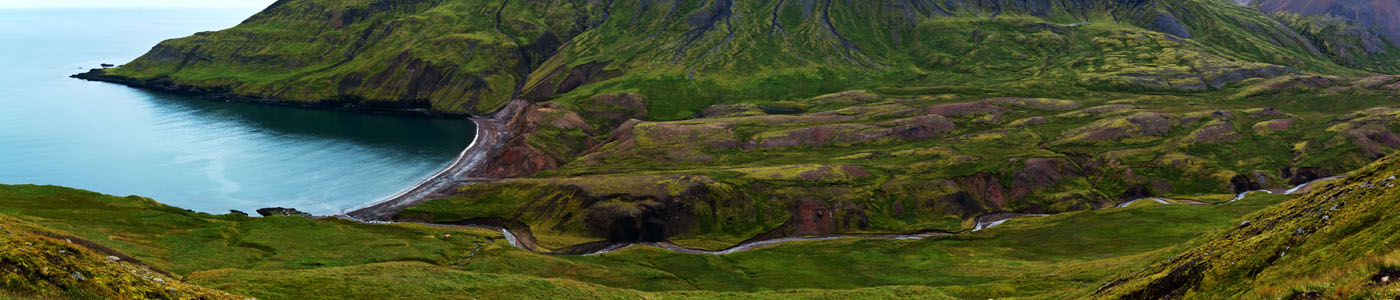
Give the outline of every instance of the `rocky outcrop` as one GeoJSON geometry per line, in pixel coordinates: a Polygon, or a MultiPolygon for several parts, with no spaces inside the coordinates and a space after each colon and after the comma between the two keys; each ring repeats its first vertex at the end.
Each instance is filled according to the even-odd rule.
{"type": "Polygon", "coordinates": [[[1066,100],[1047,98],[997,98],[988,100],[989,102],[993,103],[1041,110],[1058,111],[1073,110],[1081,107],[1083,105],[1078,102],[1066,100]]]}
{"type": "Polygon", "coordinates": [[[1257,135],[1266,135],[1275,132],[1288,130],[1293,127],[1295,122],[1291,119],[1276,119],[1274,120],[1263,121],[1253,124],[1252,129],[1257,135]]]}
{"type": "MultiPolygon", "coordinates": [[[[579,114],[554,103],[522,104],[522,109],[504,110],[503,114],[509,115],[509,121],[504,124],[504,134],[509,137],[494,150],[495,154],[476,171],[478,177],[497,178],[505,178],[525,176],[542,171],[554,169],[574,159],[597,144],[591,137],[593,129],[579,114]]],[[[498,116],[498,120],[505,120],[504,116],[498,116]]]]}
{"type": "Polygon", "coordinates": [[[702,162],[714,160],[713,152],[737,148],[741,146],[734,132],[734,125],[730,123],[672,123],[635,121],[623,124],[605,141],[582,158],[581,162],[599,161],[621,157],[640,157],[655,158],[667,163],[688,162],[702,162]]]}
{"type": "Polygon", "coordinates": [[[1125,139],[1163,137],[1179,124],[1178,120],[1173,116],[1159,113],[1143,112],[1132,115],[1108,119],[1095,122],[1083,127],[1066,131],[1056,143],[1089,143],[1109,141],[1121,141],[1125,139]]]}
{"type": "Polygon", "coordinates": [[[1171,14],[1164,12],[1159,12],[1152,22],[1147,28],[1151,30],[1174,35],[1178,37],[1190,39],[1192,36],[1189,28],[1182,24],[1171,14]]]}
{"type": "Polygon", "coordinates": [[[900,111],[899,114],[913,115],[922,114],[933,114],[951,118],[956,118],[974,116],[1003,114],[1009,112],[1009,109],[987,102],[966,102],[964,103],[957,103],[936,105],[920,108],[913,108],[900,111]]]}
{"type": "Polygon", "coordinates": [[[270,208],[261,208],[256,210],[257,213],[264,217],[275,216],[293,216],[312,217],[311,214],[299,211],[293,208],[275,207],[270,208]]]}
{"type": "Polygon", "coordinates": [[[1245,137],[1235,129],[1234,125],[1227,121],[1217,120],[1206,124],[1189,134],[1188,139],[1193,142],[1200,143],[1205,143],[1226,142],[1245,137]]]}
{"type": "Polygon", "coordinates": [[[721,104],[708,107],[701,111],[697,117],[704,118],[727,117],[736,117],[755,116],[766,115],[759,106],[752,104],[721,104]]]}
{"type": "Polygon", "coordinates": [[[733,186],[718,182],[706,176],[684,175],[662,176],[602,176],[559,179],[512,179],[492,183],[466,186],[458,196],[436,201],[453,204],[449,210],[438,210],[431,207],[412,207],[394,218],[402,220],[415,220],[442,223],[457,223],[480,219],[503,218],[522,220],[532,231],[586,235],[616,242],[658,242],[674,236],[701,230],[702,222],[711,226],[724,226],[719,220],[753,219],[753,202],[733,186]],[[480,214],[476,215],[463,215],[455,210],[472,206],[507,207],[507,215],[480,214]],[[530,198],[537,201],[519,201],[530,198]]]}
{"type": "Polygon", "coordinates": [[[1312,167],[1302,167],[1296,168],[1290,167],[1288,168],[1284,168],[1281,172],[1281,177],[1290,185],[1298,185],[1319,179],[1333,176],[1334,173],[1322,168],[1312,167]]]}
{"type": "Polygon", "coordinates": [[[765,133],[756,136],[751,143],[761,148],[783,148],[801,146],[820,147],[824,146],[869,143],[876,143],[892,139],[911,141],[924,140],[944,136],[958,127],[953,122],[937,113],[923,116],[889,121],[876,125],[854,124],[836,124],[765,133]]]}

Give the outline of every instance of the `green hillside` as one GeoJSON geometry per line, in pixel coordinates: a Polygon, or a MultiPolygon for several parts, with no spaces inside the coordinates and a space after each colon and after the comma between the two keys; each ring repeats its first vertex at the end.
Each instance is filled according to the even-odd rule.
{"type": "Polygon", "coordinates": [[[1233,229],[1204,237],[1201,244],[1163,261],[1115,280],[1099,289],[1094,295],[1100,298],[1150,299],[1171,295],[1175,298],[1196,299],[1250,298],[1315,299],[1392,299],[1400,295],[1393,285],[1400,277],[1400,253],[1396,252],[1397,233],[1396,222],[1400,193],[1396,176],[1400,176],[1400,162],[1394,155],[1353,173],[1349,178],[1337,181],[1307,195],[1261,211],[1247,218],[1233,229]]]}
{"type": "MultiPolygon", "coordinates": [[[[348,219],[199,214],[136,196],[118,197],[57,187],[0,185],[0,226],[71,235],[128,256],[180,283],[265,299],[684,299],[777,298],[927,299],[1394,298],[1394,230],[1388,226],[1400,133],[1400,75],[1400,49],[1366,28],[1331,17],[1272,13],[1226,0],[783,0],[761,1],[703,0],[510,1],[448,0],[281,0],[233,28],[165,41],[125,66],[91,71],[75,77],[215,98],[356,110],[404,110],[451,116],[474,115],[494,141],[465,183],[410,207],[352,221],[348,219]],[[688,254],[783,238],[806,238],[719,255],[688,254]],[[1336,183],[1307,183],[1360,169],[1336,183]],[[1015,218],[988,230],[988,221],[1023,215],[1048,216],[1015,218]]],[[[51,272],[18,272],[10,261],[35,261],[31,253],[8,253],[0,262],[1,285],[14,296],[160,298],[52,281],[51,272]]]]}
{"type": "Polygon", "coordinates": [[[1248,78],[1269,77],[1300,71],[1334,75],[1360,74],[1355,70],[1394,71],[1397,65],[1364,63],[1395,57],[1396,49],[1387,44],[1382,52],[1341,56],[1327,55],[1293,29],[1253,9],[1215,0],[1158,1],[1094,0],[1054,1],[834,1],[800,0],[760,1],[501,1],[451,0],[447,1],[291,0],[278,2],[234,28],[164,42],[134,62],[90,78],[175,90],[336,107],[429,109],[445,113],[487,114],[516,96],[534,100],[556,99],[569,103],[608,92],[631,91],[648,96],[651,120],[686,119],[709,105],[817,95],[859,88],[915,86],[956,86],[1025,91],[1026,96],[1055,97],[1095,90],[1146,90],[1203,91],[1248,78]]]}
{"type": "MultiPolygon", "coordinates": [[[[1219,206],[1139,204],[1127,208],[1073,213],[1051,217],[1018,219],[1000,227],[972,234],[921,240],[846,239],[792,243],[722,256],[684,254],[637,246],[598,256],[560,256],[540,254],[513,247],[497,231],[409,224],[375,225],[339,220],[282,216],[261,218],[193,213],[138,197],[118,197],[51,186],[0,185],[0,225],[17,234],[20,228],[33,228],[91,241],[115,255],[169,272],[166,283],[182,282],[263,299],[516,299],[523,298],[600,299],[832,298],[877,299],[896,297],[939,298],[1075,298],[1090,292],[1086,287],[1127,271],[1136,270],[1173,253],[1172,249],[1205,233],[1237,224],[1240,217],[1288,198],[1266,194],[1219,206]]],[[[11,280],[43,280],[45,275],[4,271],[4,289],[24,296],[33,289],[11,280]]],[[[41,296],[83,291],[60,285],[45,287],[41,296]]],[[[110,295],[110,298],[162,298],[154,294],[110,295]]],[[[20,250],[4,259],[29,259],[32,255],[20,250]]]]}

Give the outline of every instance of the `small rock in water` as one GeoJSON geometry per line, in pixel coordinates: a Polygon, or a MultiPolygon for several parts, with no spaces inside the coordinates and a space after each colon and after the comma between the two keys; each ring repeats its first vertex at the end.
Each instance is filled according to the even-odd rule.
{"type": "Polygon", "coordinates": [[[311,214],[299,211],[293,208],[274,207],[272,208],[262,208],[255,211],[265,217],[277,215],[290,216],[295,216],[312,217],[311,214]]]}

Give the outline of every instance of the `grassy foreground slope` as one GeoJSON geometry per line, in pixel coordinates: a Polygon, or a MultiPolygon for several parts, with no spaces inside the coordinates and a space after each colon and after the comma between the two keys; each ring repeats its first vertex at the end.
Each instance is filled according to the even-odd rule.
{"type": "MultiPolygon", "coordinates": [[[[510,98],[575,102],[600,94],[630,92],[646,95],[653,120],[686,119],[707,106],[776,98],[805,97],[851,89],[885,86],[968,86],[1035,91],[1039,98],[1089,90],[1207,90],[1246,78],[1271,77],[1296,71],[1334,75],[1358,75],[1360,70],[1395,71],[1397,65],[1364,63],[1394,58],[1398,50],[1390,44],[1344,56],[1331,55],[1295,30],[1253,9],[1218,0],[922,1],[777,0],[773,1],[691,0],[668,1],[306,0],[281,0],[234,28],[166,41],[132,63],[86,77],[181,91],[251,97],[335,107],[410,108],[449,113],[487,114],[503,107],[510,98]],[[1148,45],[1101,40],[1124,36],[1150,40],[1148,45]],[[1104,42],[1121,49],[1104,49],[1104,42]]],[[[1348,38],[1354,32],[1344,31],[1332,34],[1348,38]]]]}
{"type": "Polygon", "coordinates": [[[244,299],[238,296],[176,281],[173,275],[144,264],[140,261],[96,243],[76,237],[61,234],[9,216],[0,216],[0,279],[0,299],[24,298],[117,299],[244,299]]]}
{"type": "MultiPolygon", "coordinates": [[[[375,225],[287,216],[264,218],[191,213],[137,197],[116,197],[57,187],[0,185],[0,217],[8,229],[19,223],[92,241],[168,272],[167,283],[179,281],[262,299],[392,299],[643,298],[666,299],[763,298],[936,298],[1078,297],[1114,275],[1138,269],[1175,252],[1176,248],[1205,232],[1239,223],[1239,217],[1286,199],[1282,196],[1262,195],[1234,203],[1215,206],[1191,206],[1144,203],[1127,208],[1073,213],[1043,218],[1018,219],[1000,227],[968,235],[912,241],[848,239],[795,243],[723,256],[679,254],[642,246],[597,256],[551,256],[512,248],[498,232],[407,224],[375,225]]],[[[7,259],[33,259],[34,252],[7,254],[7,259]]],[[[30,276],[10,269],[0,269],[7,276],[30,276]]],[[[11,285],[6,291],[27,291],[11,285]]]]}
{"type": "Polygon", "coordinates": [[[1227,231],[1205,237],[1202,244],[1162,262],[1114,281],[1098,290],[1094,295],[1100,298],[1146,299],[1163,297],[1193,299],[1271,299],[1392,299],[1400,296],[1395,284],[1400,278],[1400,253],[1396,246],[1400,241],[1400,223],[1396,219],[1400,212],[1400,156],[1391,156],[1353,173],[1350,177],[1322,187],[1309,194],[1262,211],[1227,231]]]}

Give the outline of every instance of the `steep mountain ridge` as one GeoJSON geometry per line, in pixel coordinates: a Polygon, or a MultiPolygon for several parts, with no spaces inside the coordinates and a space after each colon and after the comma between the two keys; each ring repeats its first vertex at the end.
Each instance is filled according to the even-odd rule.
{"type": "MultiPolygon", "coordinates": [[[[1022,89],[1050,88],[1060,92],[1133,89],[1198,91],[1249,78],[1270,77],[1299,71],[1343,75],[1357,73],[1330,60],[1292,29],[1254,10],[1214,0],[936,1],[888,0],[881,1],[795,0],[762,1],[638,0],[596,1],[486,1],[482,0],[378,1],[284,0],[233,28],[163,42],[142,58],[117,69],[94,71],[81,77],[162,89],[323,106],[392,109],[423,109],[442,113],[483,115],[497,110],[513,97],[570,102],[612,92],[635,91],[648,97],[653,119],[684,119],[713,104],[743,102],[753,98],[806,97],[848,89],[887,86],[1001,86],[1022,89]],[[1107,49],[1093,39],[1136,34],[1158,40],[1181,60],[1140,69],[1084,61],[1084,57],[1155,54],[1146,48],[1107,49]]],[[[1388,44],[1382,53],[1396,52],[1388,44]]]]}
{"type": "Polygon", "coordinates": [[[1382,0],[1247,0],[1257,5],[1266,13],[1289,12],[1305,15],[1330,15],[1340,17],[1355,22],[1365,28],[1376,28],[1392,41],[1400,41],[1400,21],[1394,17],[1400,14],[1400,2],[1382,0]]]}

